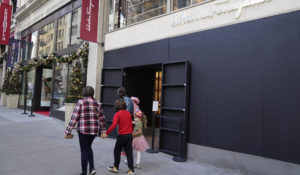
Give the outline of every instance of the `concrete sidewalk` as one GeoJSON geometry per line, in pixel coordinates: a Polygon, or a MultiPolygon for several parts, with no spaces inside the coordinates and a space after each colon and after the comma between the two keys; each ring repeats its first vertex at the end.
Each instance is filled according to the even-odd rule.
{"type": "MultiPolygon", "coordinates": [[[[70,140],[63,139],[64,133],[64,122],[53,118],[36,114],[36,117],[29,117],[21,114],[23,111],[19,109],[9,109],[0,105],[0,175],[73,175],[81,173],[80,155],[80,151],[77,133],[73,131],[75,135],[74,139],[70,140]]],[[[228,175],[242,175],[235,171],[217,168],[206,164],[201,164],[198,162],[189,161],[182,163],[174,162],[171,155],[163,153],[151,154],[143,152],[141,161],[141,169],[136,169],[136,174],[151,175],[228,175]]],[[[106,139],[96,138],[93,144],[96,171],[98,175],[111,175],[115,173],[107,172],[107,167],[113,164],[113,151],[115,139],[106,139]]],[[[121,162],[119,174],[126,174],[127,166],[121,162]]]]}

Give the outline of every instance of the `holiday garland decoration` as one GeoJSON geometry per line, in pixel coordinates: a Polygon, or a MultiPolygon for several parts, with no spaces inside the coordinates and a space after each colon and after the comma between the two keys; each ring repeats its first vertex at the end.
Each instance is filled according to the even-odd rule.
{"type": "Polygon", "coordinates": [[[6,93],[9,94],[20,94],[21,90],[21,84],[19,76],[19,72],[18,70],[14,68],[12,71],[12,74],[9,79],[8,84],[8,88],[6,89],[6,93]]]}
{"type": "Polygon", "coordinates": [[[79,48],[78,48],[76,52],[72,54],[68,57],[60,57],[53,53],[51,53],[48,57],[39,59],[31,59],[29,64],[22,66],[19,64],[15,67],[19,67],[16,69],[20,72],[26,71],[26,72],[30,71],[33,67],[38,67],[43,65],[46,66],[50,66],[54,60],[55,61],[61,63],[67,63],[71,64],[74,60],[81,59],[81,60],[83,63],[84,67],[87,67],[88,57],[88,43],[86,42],[84,42],[82,46],[79,48]]]}
{"type": "Polygon", "coordinates": [[[7,92],[10,87],[9,86],[9,82],[11,74],[11,68],[8,68],[6,71],[4,81],[3,83],[1,92],[7,93],[7,92]]]}
{"type": "MultiPolygon", "coordinates": [[[[19,81],[19,73],[24,72],[29,72],[33,67],[46,66],[50,66],[53,62],[54,61],[61,63],[66,63],[70,64],[75,60],[80,63],[81,60],[85,68],[87,67],[88,59],[88,46],[89,46],[87,42],[84,42],[80,48],[78,48],[76,52],[72,54],[68,57],[62,57],[55,55],[57,54],[52,53],[48,56],[45,58],[35,59],[31,59],[29,64],[23,65],[20,63],[16,63],[12,71],[9,67],[7,71],[6,71],[4,83],[2,87],[2,92],[6,92],[8,94],[19,94],[21,89],[20,90],[21,85],[19,81]]],[[[83,83],[78,81],[78,83],[73,86],[78,89],[76,93],[78,93],[80,88],[80,94],[79,92],[80,95],[83,87],[83,83]]],[[[1,55],[0,56],[0,61],[5,59],[6,60],[7,55],[7,51],[1,55]]],[[[74,95],[75,98],[82,97],[79,95],[74,95]]],[[[78,72],[75,71],[76,77],[78,72]]],[[[75,75],[70,75],[73,77],[75,75]]],[[[73,73],[74,74],[74,70],[73,73]]]]}
{"type": "Polygon", "coordinates": [[[83,80],[82,82],[81,72],[82,72],[81,66],[81,62],[79,60],[75,60],[74,63],[72,70],[71,79],[71,84],[69,92],[65,100],[66,103],[75,103],[80,99],[82,98],[83,80]]]}

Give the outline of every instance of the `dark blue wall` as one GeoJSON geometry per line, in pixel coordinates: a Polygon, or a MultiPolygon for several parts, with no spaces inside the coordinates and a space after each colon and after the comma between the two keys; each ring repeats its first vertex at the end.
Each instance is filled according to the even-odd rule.
{"type": "Polygon", "coordinates": [[[192,70],[191,75],[191,94],[189,142],[196,144],[263,156],[296,163],[300,163],[300,31],[300,11],[281,15],[192,34],[158,41],[112,51],[105,52],[104,67],[124,67],[186,59],[190,61],[192,70]]]}

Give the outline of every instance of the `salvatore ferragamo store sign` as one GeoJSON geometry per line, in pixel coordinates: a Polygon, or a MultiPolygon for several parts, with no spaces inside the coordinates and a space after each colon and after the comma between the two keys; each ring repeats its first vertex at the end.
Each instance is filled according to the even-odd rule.
{"type": "Polygon", "coordinates": [[[232,13],[233,14],[233,18],[237,19],[241,16],[242,12],[245,8],[249,8],[263,4],[272,1],[270,0],[241,0],[233,2],[233,0],[217,0],[219,1],[214,1],[206,10],[197,12],[198,13],[188,14],[184,13],[180,15],[175,16],[173,21],[171,25],[173,26],[171,27],[175,27],[189,23],[192,23],[201,20],[209,18],[213,18],[215,15],[219,15],[232,13]]]}

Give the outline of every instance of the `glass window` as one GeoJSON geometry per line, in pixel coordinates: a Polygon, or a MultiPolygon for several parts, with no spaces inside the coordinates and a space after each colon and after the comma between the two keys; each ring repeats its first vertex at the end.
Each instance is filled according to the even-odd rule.
{"type": "Polygon", "coordinates": [[[72,13],[72,18],[71,35],[71,45],[80,43],[83,40],[79,39],[80,35],[80,31],[81,17],[81,8],[79,8],[75,10],[72,13]]]}
{"type": "MultiPolygon", "coordinates": [[[[72,66],[67,63],[58,63],[57,61],[55,69],[54,84],[54,90],[53,109],[56,110],[63,110],[64,103],[65,101],[65,97],[68,91],[68,87],[70,83],[70,77],[69,75],[72,69],[72,66]]],[[[64,56],[67,57],[68,55],[64,56]]]]}
{"type": "Polygon", "coordinates": [[[33,98],[34,90],[35,74],[36,69],[34,69],[30,70],[27,74],[27,98],[26,103],[27,101],[27,106],[31,106],[32,105],[31,102],[32,102],[31,99],[33,98]]]}
{"type": "Polygon", "coordinates": [[[54,22],[51,22],[51,23],[41,28],[39,32],[39,52],[38,54],[39,56],[48,55],[53,51],[54,41],[54,22]]]}
{"type": "Polygon", "coordinates": [[[30,42],[31,38],[31,33],[30,35],[23,37],[21,43],[21,59],[23,60],[27,60],[28,58],[28,47],[29,49],[28,44],[28,39],[30,42]]]}
{"type": "Polygon", "coordinates": [[[112,30],[117,28],[121,28],[127,25],[131,24],[157,16],[163,14],[167,12],[167,0],[126,0],[122,1],[118,0],[113,0],[115,1],[110,1],[109,8],[109,30],[112,30]]]}
{"type": "Polygon", "coordinates": [[[51,91],[52,75],[52,69],[43,68],[42,79],[42,84],[41,95],[41,99],[40,106],[43,107],[50,107],[50,101],[51,91]]]}
{"type": "Polygon", "coordinates": [[[118,28],[118,15],[119,3],[116,2],[119,0],[110,0],[109,3],[109,31],[110,31],[114,29],[118,28]]]}
{"type": "Polygon", "coordinates": [[[38,57],[37,56],[37,50],[38,46],[37,48],[38,38],[38,31],[36,31],[32,33],[29,42],[28,40],[29,48],[29,59],[32,58],[38,57]]]}
{"type": "Polygon", "coordinates": [[[71,24],[70,26],[71,18],[71,13],[68,14],[58,19],[57,39],[57,42],[56,46],[57,46],[56,50],[58,51],[62,49],[67,48],[70,43],[70,34],[71,24]]]}
{"type": "MultiPolygon", "coordinates": [[[[190,5],[190,0],[173,0],[173,10],[176,10],[190,5]]],[[[194,0],[192,1],[196,1],[198,0],[194,0]]]]}

